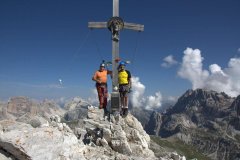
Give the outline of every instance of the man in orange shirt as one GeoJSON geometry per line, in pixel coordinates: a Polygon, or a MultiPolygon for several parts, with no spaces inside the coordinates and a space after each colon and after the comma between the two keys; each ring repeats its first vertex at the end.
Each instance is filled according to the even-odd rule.
{"type": "Polygon", "coordinates": [[[92,80],[96,82],[96,88],[98,93],[99,103],[99,109],[104,109],[104,113],[107,114],[107,107],[106,109],[107,103],[108,92],[107,87],[107,75],[109,74],[111,75],[112,73],[113,72],[105,69],[105,65],[106,64],[102,63],[101,62],[99,70],[96,71],[92,78],[92,80]]]}

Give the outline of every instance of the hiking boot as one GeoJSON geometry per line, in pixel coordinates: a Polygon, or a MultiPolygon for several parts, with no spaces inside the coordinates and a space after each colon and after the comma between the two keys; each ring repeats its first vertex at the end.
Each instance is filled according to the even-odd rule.
{"type": "Polygon", "coordinates": [[[127,117],[128,113],[128,108],[125,108],[125,114],[127,117]]]}
{"type": "Polygon", "coordinates": [[[123,116],[123,110],[120,111],[120,116],[123,116]]]}
{"type": "Polygon", "coordinates": [[[123,112],[122,117],[125,118],[128,114],[128,108],[123,108],[123,112]]]}

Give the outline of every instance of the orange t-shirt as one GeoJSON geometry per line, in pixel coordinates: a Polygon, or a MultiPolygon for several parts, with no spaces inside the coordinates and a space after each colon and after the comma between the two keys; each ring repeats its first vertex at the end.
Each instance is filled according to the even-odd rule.
{"type": "Polygon", "coordinates": [[[101,83],[107,83],[107,74],[109,74],[107,70],[104,70],[100,72],[99,70],[97,71],[96,71],[93,77],[94,79],[99,80],[100,80],[101,83]]]}

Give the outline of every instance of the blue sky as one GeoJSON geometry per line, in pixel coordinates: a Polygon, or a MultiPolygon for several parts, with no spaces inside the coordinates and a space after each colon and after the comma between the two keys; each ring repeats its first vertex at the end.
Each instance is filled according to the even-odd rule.
{"type": "MultiPolygon", "coordinates": [[[[239,82],[240,72],[236,69],[239,65],[240,45],[240,0],[203,0],[199,1],[189,0],[135,0],[127,1],[120,0],[120,16],[127,22],[139,23],[145,26],[145,31],[140,33],[124,29],[120,34],[120,57],[132,61],[127,67],[132,73],[137,83],[145,87],[141,93],[149,99],[162,100],[156,97],[180,96],[188,89],[206,87],[221,91],[221,85],[229,82],[229,87],[222,89],[234,96],[240,93],[240,87],[235,84],[239,82]],[[231,78],[222,77],[213,73],[225,74],[231,78]],[[195,65],[187,65],[193,58],[195,65]]],[[[52,98],[80,96],[84,98],[90,97],[94,88],[94,83],[91,79],[93,73],[97,70],[102,59],[111,60],[111,35],[107,29],[97,30],[89,30],[86,24],[90,21],[107,21],[112,15],[112,0],[94,0],[88,1],[72,0],[68,1],[64,0],[33,0],[1,0],[0,5],[0,99],[6,99],[12,96],[27,96],[35,98],[52,98]],[[62,85],[58,80],[62,78],[62,85]]],[[[138,85],[134,90],[138,91],[138,85]]]]}

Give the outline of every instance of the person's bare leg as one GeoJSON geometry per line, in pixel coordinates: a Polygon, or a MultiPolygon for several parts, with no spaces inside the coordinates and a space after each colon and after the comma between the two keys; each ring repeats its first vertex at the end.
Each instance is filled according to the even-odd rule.
{"type": "Polygon", "coordinates": [[[128,108],[128,97],[124,97],[124,108],[128,108]]]}
{"type": "Polygon", "coordinates": [[[124,110],[123,112],[124,104],[124,98],[125,97],[121,96],[121,100],[120,109],[120,113],[123,114],[124,110]]]}

